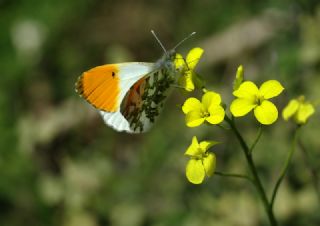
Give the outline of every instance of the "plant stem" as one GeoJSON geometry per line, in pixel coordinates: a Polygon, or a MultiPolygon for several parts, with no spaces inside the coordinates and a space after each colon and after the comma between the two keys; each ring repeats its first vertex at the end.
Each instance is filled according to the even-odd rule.
{"type": "Polygon", "coordinates": [[[220,176],[228,177],[232,177],[236,178],[249,180],[252,184],[253,182],[252,178],[248,177],[250,176],[239,174],[231,173],[227,173],[215,171],[214,174],[220,176]]]}
{"type": "Polygon", "coordinates": [[[298,144],[303,154],[304,160],[306,165],[309,169],[311,176],[312,183],[316,192],[318,198],[318,202],[320,206],[320,193],[319,180],[319,176],[316,169],[315,170],[313,162],[310,160],[310,156],[306,148],[301,141],[300,139],[298,142],[298,144]]]}
{"type": "Polygon", "coordinates": [[[298,135],[299,128],[298,126],[294,132],[294,137],[293,139],[291,148],[288,154],[284,164],[283,168],[279,177],[277,181],[273,190],[270,205],[271,209],[273,209],[274,202],[277,194],[277,192],[282,181],[285,176],[292,158],[293,154],[294,153],[298,135]]]}
{"type": "Polygon", "coordinates": [[[274,215],[271,207],[268,200],[267,196],[260,179],[255,165],[253,161],[252,156],[250,150],[248,146],[236,127],[233,121],[231,120],[226,116],[225,119],[228,123],[239,141],[246,159],[253,178],[253,185],[254,183],[256,189],[263,204],[265,210],[267,214],[269,221],[272,226],[277,226],[278,224],[274,215]]]}
{"type": "Polygon", "coordinates": [[[257,137],[256,138],[250,148],[249,153],[251,154],[256,145],[260,138],[262,134],[262,125],[260,124],[258,131],[257,137]]]}

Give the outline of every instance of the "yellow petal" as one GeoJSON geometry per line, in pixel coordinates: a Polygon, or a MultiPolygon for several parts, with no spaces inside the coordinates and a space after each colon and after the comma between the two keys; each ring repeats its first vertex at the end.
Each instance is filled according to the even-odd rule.
{"type": "Polygon", "coordinates": [[[188,98],[184,103],[182,107],[182,111],[186,114],[190,112],[191,111],[198,110],[199,112],[202,107],[202,105],[198,99],[191,97],[193,98],[188,98]]]}
{"type": "Polygon", "coordinates": [[[265,125],[269,125],[273,123],[277,120],[278,116],[278,111],[275,105],[269,101],[265,100],[260,104],[262,105],[258,106],[254,109],[254,113],[256,118],[260,123],[265,125]]]}
{"type": "Polygon", "coordinates": [[[196,127],[202,124],[205,120],[205,118],[203,118],[201,112],[199,111],[191,111],[189,112],[188,112],[185,119],[186,121],[186,125],[189,127],[196,127]]]}
{"type": "Polygon", "coordinates": [[[185,153],[185,155],[187,155],[195,157],[200,155],[204,153],[201,149],[200,145],[199,144],[196,136],[195,135],[192,139],[192,143],[191,144],[188,148],[185,153]]]}
{"type": "Polygon", "coordinates": [[[295,100],[291,100],[285,108],[283,109],[282,114],[283,119],[287,121],[290,118],[296,113],[299,107],[299,103],[298,101],[294,99],[295,100]]]}
{"type": "Polygon", "coordinates": [[[176,53],[175,60],[174,59],[174,64],[177,70],[181,72],[184,72],[182,71],[186,70],[186,64],[184,59],[182,55],[178,53],[176,53]]]}
{"type": "Polygon", "coordinates": [[[214,141],[204,141],[200,142],[199,146],[200,148],[203,152],[204,153],[211,147],[219,143],[220,142],[214,141]]]}
{"type": "Polygon", "coordinates": [[[193,48],[188,54],[186,58],[186,61],[188,65],[188,68],[191,70],[193,70],[197,64],[201,57],[204,51],[203,49],[196,47],[198,48],[193,48]]]}
{"type": "Polygon", "coordinates": [[[244,72],[243,67],[244,66],[240,65],[237,70],[236,77],[233,83],[233,90],[237,90],[240,86],[244,79],[244,72]]]}
{"type": "Polygon", "coordinates": [[[191,72],[192,71],[186,71],[184,75],[180,76],[179,81],[180,86],[182,86],[186,91],[190,92],[194,90],[195,88],[195,86],[193,80],[193,76],[191,72]]]}
{"type": "Polygon", "coordinates": [[[216,167],[216,158],[215,154],[211,153],[209,153],[208,156],[207,156],[203,159],[203,163],[204,169],[206,173],[207,176],[211,176],[214,172],[216,167]]]}
{"type": "Polygon", "coordinates": [[[250,112],[256,105],[254,101],[255,100],[245,99],[236,99],[231,103],[230,110],[233,116],[238,117],[243,116],[250,112]]]}
{"type": "Polygon", "coordinates": [[[202,97],[202,104],[206,110],[212,105],[219,105],[221,103],[221,99],[220,95],[214,92],[210,91],[208,92],[206,92],[202,97]]]}
{"type": "Polygon", "coordinates": [[[212,124],[218,124],[220,123],[224,120],[225,112],[222,106],[218,105],[211,105],[209,109],[210,116],[206,118],[207,121],[212,124]]]}
{"type": "Polygon", "coordinates": [[[304,104],[301,104],[299,109],[298,110],[295,118],[298,124],[302,124],[306,123],[306,122],[311,115],[314,114],[315,110],[312,104],[308,103],[304,104]]]}
{"type": "Polygon", "coordinates": [[[284,87],[276,80],[270,80],[265,82],[260,86],[259,93],[261,97],[262,95],[265,99],[269,99],[271,98],[279,95],[284,89],[284,87]]]}
{"type": "Polygon", "coordinates": [[[250,81],[246,81],[241,84],[238,89],[233,92],[233,95],[240,98],[247,98],[251,99],[256,97],[257,96],[259,91],[257,87],[254,83],[250,81]]]}
{"type": "Polygon", "coordinates": [[[187,164],[186,169],[186,176],[189,181],[194,184],[201,184],[203,181],[205,177],[205,170],[201,160],[191,159],[190,159],[187,164]]]}

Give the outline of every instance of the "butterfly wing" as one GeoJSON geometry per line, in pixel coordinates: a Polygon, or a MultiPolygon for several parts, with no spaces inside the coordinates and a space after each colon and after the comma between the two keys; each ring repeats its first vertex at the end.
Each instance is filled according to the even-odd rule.
{"type": "Polygon", "coordinates": [[[126,120],[130,128],[130,132],[137,133],[146,132],[152,125],[156,119],[159,115],[164,105],[164,103],[170,91],[171,86],[175,81],[175,71],[170,68],[165,67],[161,67],[156,70],[150,73],[146,76],[137,81],[130,89],[125,96],[122,102],[120,107],[120,111],[122,115],[126,120]]]}
{"type": "Polygon", "coordinates": [[[76,84],[76,91],[86,100],[92,105],[99,110],[106,124],[118,131],[126,131],[131,132],[128,121],[124,118],[120,111],[120,105],[123,99],[131,87],[139,80],[154,70],[154,64],[150,63],[132,62],[133,63],[110,64],[99,66],[83,73],[79,78],[76,84]]]}

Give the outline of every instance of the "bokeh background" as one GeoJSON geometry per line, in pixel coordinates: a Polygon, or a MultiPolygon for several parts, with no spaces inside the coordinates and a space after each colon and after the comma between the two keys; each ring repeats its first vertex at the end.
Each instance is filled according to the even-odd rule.
{"type": "MultiPolygon", "coordinates": [[[[195,134],[201,139],[213,139],[223,142],[211,150],[217,154],[217,170],[223,172],[246,173],[246,164],[237,141],[230,132],[217,127],[202,126],[194,129],[186,128],[180,107],[187,95],[177,90],[169,97],[163,114],[150,132],[139,135],[118,133],[105,126],[99,114],[74,92],[74,84],[80,74],[92,67],[107,63],[130,61],[155,62],[162,54],[162,50],[149,31],[153,28],[167,48],[172,47],[191,32],[196,31],[196,35],[181,45],[178,50],[185,55],[190,48],[197,46],[204,48],[205,53],[197,68],[210,89],[220,92],[227,105],[232,99],[232,83],[238,64],[244,65],[246,78],[259,83],[268,79],[278,79],[286,88],[285,92],[275,100],[281,111],[290,98],[303,94],[312,101],[320,103],[320,2],[316,0],[270,0],[266,1],[240,0],[236,1],[200,0],[125,1],[75,0],[0,0],[0,107],[0,226],[36,225],[89,226],[109,225],[116,226],[169,226],[173,225],[192,226],[269,225],[254,189],[246,181],[214,176],[198,187],[186,181],[184,169],[187,159],[183,154],[195,134]]],[[[320,225],[320,215],[319,200],[315,188],[319,182],[317,178],[320,157],[319,114],[316,114],[304,128],[288,174],[280,189],[274,212],[282,225],[320,225]],[[301,150],[309,152],[307,158],[301,150]]],[[[276,124],[265,129],[255,151],[255,159],[269,195],[291,144],[293,125],[279,118],[276,124]]],[[[250,115],[239,120],[238,124],[249,143],[253,141],[258,128],[255,119],[250,115]]]]}

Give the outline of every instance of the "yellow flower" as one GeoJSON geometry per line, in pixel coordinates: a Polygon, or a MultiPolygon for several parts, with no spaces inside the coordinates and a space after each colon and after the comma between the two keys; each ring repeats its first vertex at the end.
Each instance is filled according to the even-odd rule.
{"type": "Polygon", "coordinates": [[[303,96],[299,96],[298,98],[291,100],[288,104],[284,109],[282,113],[283,118],[287,121],[288,119],[293,118],[294,122],[298,124],[305,124],[310,116],[315,112],[314,106],[310,103],[305,101],[305,97],[303,96]]]}
{"type": "Polygon", "coordinates": [[[194,184],[201,184],[206,176],[210,177],[214,172],[216,165],[216,158],[214,153],[208,153],[208,149],[214,145],[218,143],[219,142],[213,141],[203,141],[199,143],[196,137],[197,136],[194,136],[191,144],[186,151],[185,154],[186,155],[190,157],[190,159],[187,164],[186,169],[186,176],[189,181],[194,184]]]}
{"type": "Polygon", "coordinates": [[[240,117],[245,115],[254,109],[254,114],[257,120],[262,124],[268,125],[273,123],[277,120],[278,116],[278,111],[275,105],[267,99],[269,99],[279,95],[284,89],[282,85],[278,81],[274,80],[270,80],[265,82],[261,85],[259,89],[257,87],[253,82],[249,81],[244,82],[240,85],[238,89],[233,92],[234,96],[239,97],[231,102],[230,110],[234,117],[240,117]]]}
{"type": "Polygon", "coordinates": [[[203,86],[201,78],[194,72],[194,69],[201,57],[204,51],[203,49],[197,47],[190,50],[188,54],[187,55],[186,59],[183,58],[181,54],[177,53],[176,56],[175,61],[175,65],[176,69],[180,72],[182,76],[179,79],[179,84],[187,91],[192,91],[196,88],[194,87],[201,88],[203,86]]]}
{"type": "Polygon", "coordinates": [[[225,112],[223,108],[220,104],[221,104],[221,99],[220,95],[214,92],[210,91],[208,91],[202,96],[202,100],[201,103],[198,99],[191,97],[193,98],[188,98],[184,103],[182,107],[182,111],[186,114],[186,125],[189,127],[195,127],[200,125],[204,122],[206,121],[211,124],[218,124],[220,123],[224,120],[225,112]]]}

